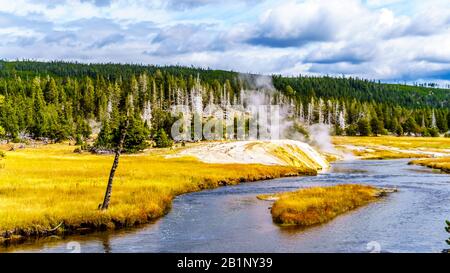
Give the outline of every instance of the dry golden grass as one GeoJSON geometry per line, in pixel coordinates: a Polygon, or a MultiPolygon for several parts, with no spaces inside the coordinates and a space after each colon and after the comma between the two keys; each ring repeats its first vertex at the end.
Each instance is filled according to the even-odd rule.
{"type": "Polygon", "coordinates": [[[367,160],[377,160],[390,159],[413,158],[427,158],[431,155],[417,153],[407,152],[403,152],[391,150],[384,149],[368,148],[370,149],[360,150],[354,150],[353,153],[354,155],[367,160]]]}
{"type": "Polygon", "coordinates": [[[53,144],[5,152],[7,157],[0,162],[0,238],[14,235],[29,236],[42,235],[62,222],[65,232],[75,232],[81,229],[102,229],[115,228],[143,223],[164,215],[169,209],[174,196],[207,188],[213,188],[226,184],[236,184],[240,182],[274,178],[306,173],[311,174],[317,173],[312,170],[283,166],[245,165],[231,164],[206,164],[191,158],[181,158],[165,159],[162,155],[168,150],[156,150],[150,153],[135,155],[122,155],[114,182],[110,208],[106,211],[100,211],[96,209],[102,201],[113,157],[108,155],[76,154],[72,152],[75,147],[64,144],[53,144]],[[12,230],[12,234],[4,233],[12,230]]]}
{"type": "Polygon", "coordinates": [[[260,199],[276,199],[271,209],[272,217],[274,222],[285,225],[289,225],[308,226],[327,222],[339,215],[375,200],[386,191],[369,186],[347,184],[325,187],[317,187],[301,189],[293,192],[281,193],[275,195],[261,195],[257,197],[260,199]]]}
{"type": "Polygon", "coordinates": [[[437,138],[427,137],[399,137],[391,136],[369,137],[350,137],[336,136],[332,139],[337,148],[342,148],[348,145],[357,147],[361,147],[364,149],[351,149],[354,155],[358,156],[364,159],[386,159],[409,158],[426,158],[430,157],[432,153],[439,153],[444,152],[448,153],[448,149],[450,149],[450,138],[436,137],[437,138]]]}
{"type": "Polygon", "coordinates": [[[335,145],[345,145],[366,146],[370,146],[374,145],[381,146],[387,146],[394,147],[402,149],[417,149],[421,148],[432,149],[450,149],[450,138],[438,137],[402,137],[390,136],[368,137],[357,137],[335,136],[331,139],[335,145]]]}
{"type": "Polygon", "coordinates": [[[442,170],[443,172],[450,173],[450,158],[446,157],[447,158],[438,158],[420,159],[411,161],[409,164],[413,164],[418,165],[425,166],[430,168],[442,170]]]}

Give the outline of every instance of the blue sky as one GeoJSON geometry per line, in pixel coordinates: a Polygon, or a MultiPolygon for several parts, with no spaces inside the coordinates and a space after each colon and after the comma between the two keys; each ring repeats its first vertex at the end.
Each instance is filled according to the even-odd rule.
{"type": "Polygon", "coordinates": [[[395,0],[338,0],[268,1],[246,0],[240,1],[204,0],[133,1],[129,0],[69,0],[65,1],[21,0],[0,0],[0,58],[7,59],[66,60],[85,62],[118,62],[152,64],[180,64],[256,73],[294,75],[300,74],[357,76],[386,81],[431,81],[450,83],[450,0],[411,1],[395,0]]]}

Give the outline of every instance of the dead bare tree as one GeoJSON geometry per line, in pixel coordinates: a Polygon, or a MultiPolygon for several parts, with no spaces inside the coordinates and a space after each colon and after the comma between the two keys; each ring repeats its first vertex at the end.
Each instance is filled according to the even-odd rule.
{"type": "Polygon", "coordinates": [[[129,125],[130,120],[130,111],[133,111],[132,102],[132,98],[131,96],[127,98],[129,104],[127,105],[125,102],[126,114],[125,121],[121,127],[119,135],[119,140],[116,146],[114,160],[111,168],[103,203],[98,207],[102,210],[108,209],[110,202],[112,191],[113,181],[115,173],[119,163],[120,156],[124,146],[125,139],[129,125]]]}
{"type": "Polygon", "coordinates": [[[125,127],[124,125],[122,129],[121,129],[119,142],[117,147],[116,147],[114,160],[111,168],[107,186],[104,198],[104,200],[101,206],[101,210],[106,210],[109,206],[110,201],[112,192],[113,181],[115,173],[116,170],[118,166],[121,153],[124,143],[127,129],[129,124],[129,120],[127,116],[125,127]]]}

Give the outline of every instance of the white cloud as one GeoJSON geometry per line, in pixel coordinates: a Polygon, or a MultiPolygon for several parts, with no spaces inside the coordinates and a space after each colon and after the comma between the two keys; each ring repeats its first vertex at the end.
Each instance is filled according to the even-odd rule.
{"type": "Polygon", "coordinates": [[[52,21],[58,24],[82,19],[99,18],[109,19],[120,22],[158,21],[164,23],[171,19],[164,7],[164,3],[159,1],[150,1],[138,0],[134,1],[126,0],[111,1],[110,5],[104,6],[105,5],[98,6],[93,2],[75,0],[57,1],[59,2],[43,1],[20,0],[14,1],[4,0],[0,0],[0,11],[9,13],[20,16],[41,16],[43,19],[52,21]]]}
{"type": "Polygon", "coordinates": [[[69,0],[59,2],[22,0],[9,1],[0,0],[0,55],[5,58],[62,59],[84,61],[124,62],[192,65],[257,73],[310,74],[344,74],[384,80],[408,80],[434,78],[444,81],[450,77],[450,26],[450,2],[443,0],[417,1],[387,0],[306,0],[300,1],[248,0],[244,2],[189,0],[179,2],[132,0],[103,1],[69,0]]]}

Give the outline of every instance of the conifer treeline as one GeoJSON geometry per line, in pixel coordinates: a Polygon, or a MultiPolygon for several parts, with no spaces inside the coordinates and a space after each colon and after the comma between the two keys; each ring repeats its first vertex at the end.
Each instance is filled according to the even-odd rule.
{"type": "MultiPolygon", "coordinates": [[[[274,76],[273,81],[276,88],[295,99],[295,104],[318,108],[323,114],[322,120],[331,124],[335,124],[335,134],[368,135],[388,134],[426,136],[437,136],[448,131],[450,126],[450,90],[393,84],[384,84],[371,81],[351,78],[313,77],[288,77],[274,76]]],[[[320,118],[315,114],[316,120],[320,118]]]]}
{"type": "MultiPolygon", "coordinates": [[[[151,137],[170,133],[170,123],[174,121],[169,112],[171,104],[191,104],[192,91],[195,87],[197,74],[200,80],[203,104],[213,102],[217,104],[230,103],[239,103],[242,90],[253,88],[253,80],[257,75],[242,76],[235,72],[176,66],[159,67],[155,66],[112,64],[85,64],[61,62],[48,62],[18,61],[12,62],[0,61],[0,137],[14,139],[27,137],[60,140],[71,138],[87,137],[116,112],[120,98],[131,95],[133,114],[136,119],[136,123],[151,127],[151,137]]],[[[299,118],[308,123],[327,123],[333,127],[336,134],[358,135],[382,134],[391,133],[395,134],[434,135],[447,132],[450,124],[450,91],[445,89],[429,88],[387,84],[352,78],[312,77],[289,77],[273,76],[273,83],[276,89],[280,90],[295,108],[299,118]]]]}

